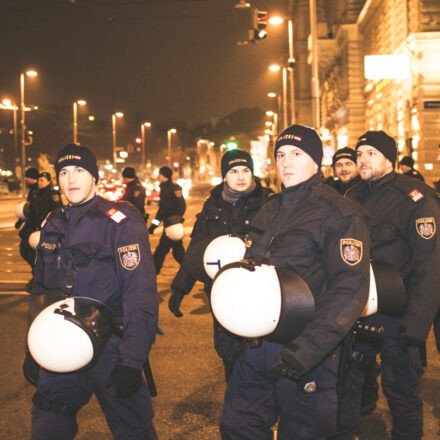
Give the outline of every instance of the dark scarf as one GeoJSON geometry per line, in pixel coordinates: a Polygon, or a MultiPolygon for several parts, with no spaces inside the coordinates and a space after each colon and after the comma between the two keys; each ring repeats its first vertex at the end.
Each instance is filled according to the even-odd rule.
{"type": "Polygon", "coordinates": [[[226,180],[223,185],[222,197],[224,201],[233,205],[235,205],[241,197],[245,196],[249,194],[253,191],[255,190],[256,186],[255,180],[253,179],[250,186],[247,190],[243,191],[238,191],[234,190],[227,185],[226,180]]]}

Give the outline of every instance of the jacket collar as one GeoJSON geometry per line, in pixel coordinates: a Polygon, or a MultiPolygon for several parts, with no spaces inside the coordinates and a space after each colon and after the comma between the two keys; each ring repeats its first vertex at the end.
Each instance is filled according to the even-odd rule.
{"type": "Polygon", "coordinates": [[[63,208],[62,209],[69,224],[76,224],[88,211],[94,207],[100,198],[99,196],[95,195],[93,198],[81,204],[75,205],[69,205],[63,208]]]}
{"type": "Polygon", "coordinates": [[[286,188],[282,185],[281,197],[282,195],[282,204],[286,203],[298,201],[305,199],[312,191],[318,184],[322,183],[322,176],[320,172],[319,172],[307,180],[297,185],[286,188]]]}
{"type": "Polygon", "coordinates": [[[373,181],[368,181],[362,180],[359,185],[360,192],[364,194],[369,193],[375,193],[381,190],[385,186],[392,182],[396,177],[396,172],[392,171],[381,178],[377,180],[373,181]]]}

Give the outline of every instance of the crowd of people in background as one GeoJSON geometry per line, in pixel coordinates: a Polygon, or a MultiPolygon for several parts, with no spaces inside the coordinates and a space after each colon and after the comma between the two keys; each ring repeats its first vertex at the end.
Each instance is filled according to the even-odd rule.
{"type": "MultiPolygon", "coordinates": [[[[55,373],[39,367],[27,350],[25,374],[37,387],[32,410],[32,439],[45,439],[50,431],[61,439],[74,438],[77,432],[76,414],[94,392],[115,438],[156,439],[149,388],[141,375],[156,333],[158,305],[156,279],[170,250],[180,266],[170,286],[169,310],[177,317],[182,318],[181,304],[198,280],[210,299],[213,280],[206,275],[197,253],[216,237],[231,234],[245,239],[248,271],[263,263],[291,271],[309,287],[314,299],[314,316],[293,340],[283,341],[269,337],[256,341],[240,336],[223,327],[213,314],[214,347],[223,363],[227,387],[220,425],[222,440],[271,439],[273,426],[278,422],[278,439],[357,440],[362,416],[374,411],[378,397],[378,374],[392,415],[392,439],[415,440],[423,437],[423,405],[417,389],[424,369],[426,340],[439,308],[437,289],[440,281],[439,200],[435,190],[424,183],[424,178],[408,155],[397,161],[396,141],[383,131],[369,131],[360,136],[354,148],[337,149],[332,160],[332,175],[325,180],[321,171],[323,144],[316,130],[296,123],[278,135],[273,154],[282,188],[276,195],[255,176],[253,160],[248,152],[238,149],[226,152],[221,159],[222,182],[212,189],[195,222],[187,250],[183,244],[185,200],[169,166],[159,168],[160,200],[156,215],[147,228],[146,195],[133,167],[126,167],[121,174],[125,189],[121,203],[108,201],[96,195],[95,186],[99,178],[95,155],[89,148],[72,144],[58,151],[55,167],[58,187],[54,187],[50,173],[31,168],[26,171],[28,193],[25,219],[17,221],[21,256],[31,267],[33,278],[26,287],[34,298],[54,292],[74,297],[88,296],[104,303],[122,321],[123,333],[112,337],[95,365],[84,372],[55,373]],[[378,313],[359,319],[369,294],[370,259],[390,264],[398,273],[407,295],[406,308],[400,317],[378,313]],[[385,329],[379,338],[352,337],[354,326],[360,323],[385,329]],[[150,248],[149,237],[162,222],[164,229],[154,253],[150,248]],[[30,245],[29,238],[34,231],[42,231],[36,249],[30,245]],[[347,359],[348,337],[351,349],[347,359]]],[[[437,315],[437,331],[440,335],[440,319],[437,315]]]]}

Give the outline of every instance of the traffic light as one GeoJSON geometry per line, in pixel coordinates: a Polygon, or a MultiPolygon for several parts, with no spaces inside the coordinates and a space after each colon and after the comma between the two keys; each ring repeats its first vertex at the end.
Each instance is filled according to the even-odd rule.
{"type": "Polygon", "coordinates": [[[226,143],[226,149],[227,151],[234,150],[238,148],[238,145],[236,141],[234,140],[228,140],[226,143]]]}
{"type": "Polygon", "coordinates": [[[255,10],[254,15],[255,13],[256,24],[254,30],[254,41],[257,41],[263,39],[267,37],[267,32],[265,29],[267,25],[268,19],[268,15],[267,11],[263,11],[255,10]]]}

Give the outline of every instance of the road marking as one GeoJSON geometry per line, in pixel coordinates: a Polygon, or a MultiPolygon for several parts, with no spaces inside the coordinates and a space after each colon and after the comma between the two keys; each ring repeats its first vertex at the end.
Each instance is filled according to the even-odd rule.
{"type": "Polygon", "coordinates": [[[30,295],[29,292],[23,291],[7,291],[3,292],[0,292],[0,295],[30,295]]]}
{"type": "Polygon", "coordinates": [[[24,280],[0,280],[0,284],[23,284],[28,282],[27,280],[23,281],[24,280]]]}

